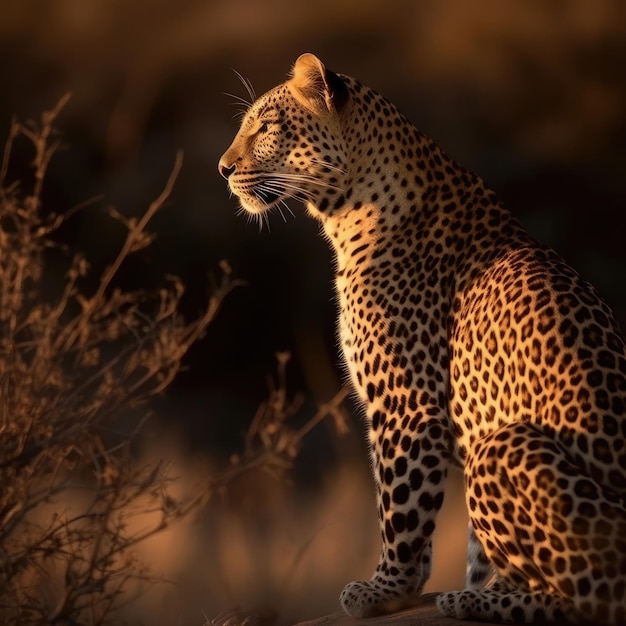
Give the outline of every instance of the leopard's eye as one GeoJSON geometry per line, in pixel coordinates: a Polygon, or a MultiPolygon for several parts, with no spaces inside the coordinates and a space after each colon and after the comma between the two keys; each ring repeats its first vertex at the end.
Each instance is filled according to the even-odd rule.
{"type": "Polygon", "coordinates": [[[271,127],[281,123],[277,120],[273,119],[270,119],[266,120],[261,120],[258,128],[257,133],[266,133],[270,128],[271,127]]]}

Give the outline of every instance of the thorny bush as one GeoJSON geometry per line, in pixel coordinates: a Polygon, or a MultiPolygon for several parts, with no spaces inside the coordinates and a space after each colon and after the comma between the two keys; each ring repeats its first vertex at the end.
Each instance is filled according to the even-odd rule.
{"type": "Polygon", "coordinates": [[[131,457],[129,446],[148,411],[147,399],[167,387],[181,366],[181,359],[213,319],[223,299],[235,285],[224,262],[221,277],[201,318],[188,323],[178,311],[184,287],[176,277],[154,293],[124,291],[115,286],[116,275],[129,255],[151,244],[152,237],[145,228],[170,194],[183,160],[180,153],[162,193],[139,219],[126,219],[114,213],[127,227],[125,240],[113,263],[90,283],[88,260],[80,253],[69,258],[66,276],[55,297],[47,294],[52,278],[44,262],[47,251],[55,245],[53,234],[68,217],[42,209],[42,193],[48,164],[60,144],[52,125],[67,98],[43,115],[40,124],[23,124],[13,121],[0,168],[0,486],[0,622],[4,624],[103,624],[126,598],[127,582],[147,576],[146,570],[134,560],[132,547],[168,526],[201,504],[207,492],[188,500],[176,500],[171,494],[171,481],[164,463],[141,466],[131,457]],[[13,181],[6,180],[16,141],[30,142],[33,152],[32,175],[13,181]],[[114,432],[106,425],[122,411],[134,413],[132,432],[114,432]],[[158,513],[148,527],[131,531],[130,520],[149,511],[158,513]],[[80,492],[79,509],[65,503],[80,492]],[[84,284],[96,284],[88,291],[84,284]]]}

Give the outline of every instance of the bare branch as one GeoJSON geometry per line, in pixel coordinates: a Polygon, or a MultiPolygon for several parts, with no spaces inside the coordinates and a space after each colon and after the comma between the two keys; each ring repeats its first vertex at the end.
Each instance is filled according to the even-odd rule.
{"type": "Polygon", "coordinates": [[[183,163],[180,151],[163,190],[138,220],[125,220],[129,231],[114,261],[101,275],[95,293],[88,298],[81,290],[80,281],[89,271],[89,263],[81,253],[74,254],[57,298],[47,302],[40,293],[47,274],[43,253],[55,243],[49,237],[68,216],[41,216],[41,192],[50,160],[60,144],[54,137],[53,123],[67,101],[67,96],[42,116],[40,125],[12,124],[0,169],[0,397],[0,527],[0,621],[4,624],[105,623],[126,592],[130,579],[147,577],[145,568],[133,560],[133,548],[191,512],[199,503],[193,499],[177,501],[170,494],[172,481],[163,463],[139,467],[130,454],[130,443],[148,414],[144,407],[150,397],[166,388],[178,371],[186,352],[214,319],[224,298],[240,283],[224,272],[201,317],[186,323],[179,311],[184,288],[179,279],[171,279],[156,293],[123,291],[113,286],[124,260],[135,251],[149,245],[154,237],[145,231],[150,221],[168,200],[183,163]],[[30,140],[36,153],[32,165],[35,180],[28,186],[5,184],[15,139],[20,135],[30,140]],[[106,423],[122,410],[134,416],[127,432],[114,434],[106,423]],[[81,511],[71,516],[64,514],[64,499],[80,490],[81,511]],[[149,526],[131,532],[131,519],[153,512],[149,526]],[[55,511],[50,521],[40,515],[45,506],[55,511]]]}

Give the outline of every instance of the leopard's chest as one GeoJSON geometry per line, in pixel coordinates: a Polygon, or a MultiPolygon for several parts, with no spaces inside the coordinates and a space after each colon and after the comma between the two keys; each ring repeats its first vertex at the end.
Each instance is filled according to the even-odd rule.
{"type": "Polygon", "coordinates": [[[415,414],[420,407],[431,410],[436,405],[444,416],[447,412],[448,353],[445,316],[440,307],[435,306],[423,297],[429,290],[423,285],[415,285],[412,289],[406,284],[391,281],[383,271],[371,270],[362,275],[346,273],[337,275],[336,284],[338,299],[338,333],[345,364],[353,384],[363,402],[390,415],[397,415],[400,419],[415,414]]]}
{"type": "Polygon", "coordinates": [[[344,362],[352,383],[363,402],[372,401],[367,392],[368,383],[376,381],[377,387],[384,384],[383,376],[390,368],[383,345],[386,335],[387,308],[365,285],[354,289],[349,280],[339,275],[336,280],[336,287],[338,298],[338,313],[337,330],[344,362]]]}

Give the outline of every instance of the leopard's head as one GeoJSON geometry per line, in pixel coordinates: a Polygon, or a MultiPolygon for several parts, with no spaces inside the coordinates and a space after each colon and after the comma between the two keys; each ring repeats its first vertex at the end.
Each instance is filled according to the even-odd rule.
{"type": "Polygon", "coordinates": [[[341,113],[350,97],[343,78],[326,69],[320,60],[312,54],[303,54],[297,59],[289,79],[257,99],[245,114],[239,130],[232,143],[220,159],[218,169],[222,176],[227,179],[230,189],[239,199],[243,209],[251,215],[260,216],[270,209],[292,198],[305,202],[311,210],[322,211],[340,203],[346,186],[347,166],[346,150],[341,128],[341,113]]]}

